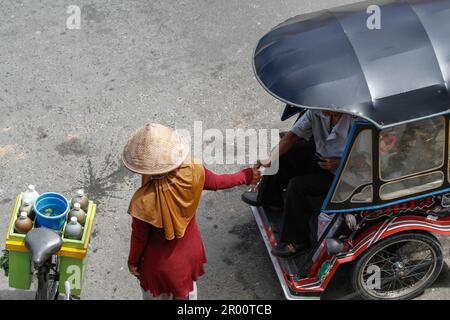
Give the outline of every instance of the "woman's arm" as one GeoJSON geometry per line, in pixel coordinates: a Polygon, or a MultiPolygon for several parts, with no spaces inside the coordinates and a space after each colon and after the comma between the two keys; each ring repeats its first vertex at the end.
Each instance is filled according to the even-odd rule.
{"type": "Polygon", "coordinates": [[[150,229],[151,228],[150,224],[140,220],[133,217],[132,220],[132,231],[130,245],[130,250],[128,260],[128,265],[138,266],[144,253],[144,251],[148,241],[150,229]]]}
{"type": "Polygon", "coordinates": [[[214,190],[228,189],[236,186],[243,185],[247,185],[251,183],[253,176],[253,171],[250,167],[239,172],[232,174],[217,174],[205,168],[205,177],[204,190],[214,190]]]}

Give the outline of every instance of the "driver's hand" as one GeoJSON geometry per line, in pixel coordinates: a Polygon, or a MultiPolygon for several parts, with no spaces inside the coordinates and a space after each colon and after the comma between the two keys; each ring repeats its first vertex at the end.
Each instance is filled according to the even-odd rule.
{"type": "Polygon", "coordinates": [[[257,161],[253,168],[256,169],[260,169],[261,167],[268,168],[271,166],[271,160],[269,159],[265,159],[267,160],[257,160],[257,161]]]}
{"type": "Polygon", "coordinates": [[[332,171],[333,171],[337,170],[340,164],[341,160],[341,158],[333,157],[328,158],[324,157],[320,157],[321,162],[320,160],[318,163],[319,167],[320,167],[325,170],[332,171]]]}

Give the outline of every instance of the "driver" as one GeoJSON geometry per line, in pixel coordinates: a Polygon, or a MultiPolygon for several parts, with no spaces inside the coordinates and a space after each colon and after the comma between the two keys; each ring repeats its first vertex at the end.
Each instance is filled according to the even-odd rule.
{"type": "Polygon", "coordinates": [[[242,196],[243,201],[253,206],[263,206],[283,213],[283,218],[280,241],[272,251],[275,256],[288,257],[307,251],[311,247],[309,220],[318,209],[308,202],[308,197],[323,196],[328,192],[341,159],[353,121],[353,116],[335,112],[314,110],[307,110],[294,125],[290,132],[286,133],[272,152],[269,159],[256,161],[255,168],[265,167],[269,168],[275,161],[279,161],[279,169],[275,175],[264,175],[258,192],[245,192],[242,196]],[[283,191],[287,187],[286,198],[283,202],[283,191]]]}

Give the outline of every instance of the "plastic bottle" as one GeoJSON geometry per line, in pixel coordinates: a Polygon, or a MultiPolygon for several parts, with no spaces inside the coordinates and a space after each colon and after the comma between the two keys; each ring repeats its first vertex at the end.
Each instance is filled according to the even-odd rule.
{"type": "Polygon", "coordinates": [[[72,200],[71,207],[73,208],[75,203],[79,203],[81,207],[81,209],[87,212],[89,204],[89,202],[88,198],[84,192],[84,190],[83,189],[79,189],[76,194],[73,198],[72,200]]]}
{"type": "Polygon", "coordinates": [[[83,229],[80,223],[79,224],[76,217],[71,217],[70,221],[66,226],[64,234],[64,237],[68,239],[76,240],[80,240],[82,237],[83,229]]]}
{"type": "Polygon", "coordinates": [[[29,199],[31,203],[31,205],[34,205],[35,200],[39,197],[39,193],[35,190],[35,186],[33,185],[29,185],[27,189],[24,193],[23,195],[23,199],[29,199]]]}
{"type": "Polygon", "coordinates": [[[36,200],[40,195],[36,190],[34,185],[30,184],[29,186],[28,184],[27,190],[23,192],[22,203],[23,203],[25,199],[29,199],[32,206],[33,206],[36,200]]]}
{"type": "Polygon", "coordinates": [[[85,225],[86,215],[85,211],[82,209],[81,208],[80,203],[75,203],[73,208],[70,212],[69,215],[69,221],[72,217],[76,217],[78,222],[83,226],[85,225]]]}
{"type": "Polygon", "coordinates": [[[16,219],[15,224],[15,231],[18,233],[25,234],[33,228],[33,224],[31,219],[28,216],[26,212],[21,212],[19,217],[16,219]]]}
{"type": "Polygon", "coordinates": [[[34,214],[33,207],[31,203],[30,199],[27,198],[23,199],[22,204],[19,210],[19,216],[21,212],[26,212],[28,216],[31,220],[34,220],[34,214]]]}

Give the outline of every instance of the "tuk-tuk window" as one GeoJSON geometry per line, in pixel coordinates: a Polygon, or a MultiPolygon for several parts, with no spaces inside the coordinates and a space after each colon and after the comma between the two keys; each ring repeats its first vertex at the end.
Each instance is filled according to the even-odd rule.
{"type": "MultiPolygon", "coordinates": [[[[359,134],[355,141],[345,166],[343,170],[331,202],[340,203],[345,201],[360,187],[372,183],[372,130],[362,130],[359,134]]],[[[367,203],[372,201],[373,197],[371,188],[363,188],[362,192],[353,199],[356,202],[363,202],[367,203]]]]}
{"type": "Polygon", "coordinates": [[[373,200],[373,186],[371,185],[367,186],[365,186],[360,193],[355,194],[351,199],[351,202],[354,203],[365,203],[372,202],[373,200]]]}
{"type": "Polygon", "coordinates": [[[412,177],[393,182],[387,183],[383,185],[380,189],[380,198],[383,200],[390,200],[434,189],[439,187],[443,185],[444,179],[444,173],[439,171],[412,177]]]}
{"type": "Polygon", "coordinates": [[[443,165],[444,157],[445,123],[444,117],[433,118],[398,126],[381,131],[379,139],[380,167],[380,178],[384,181],[389,181],[401,178],[439,168],[443,165]]]}

